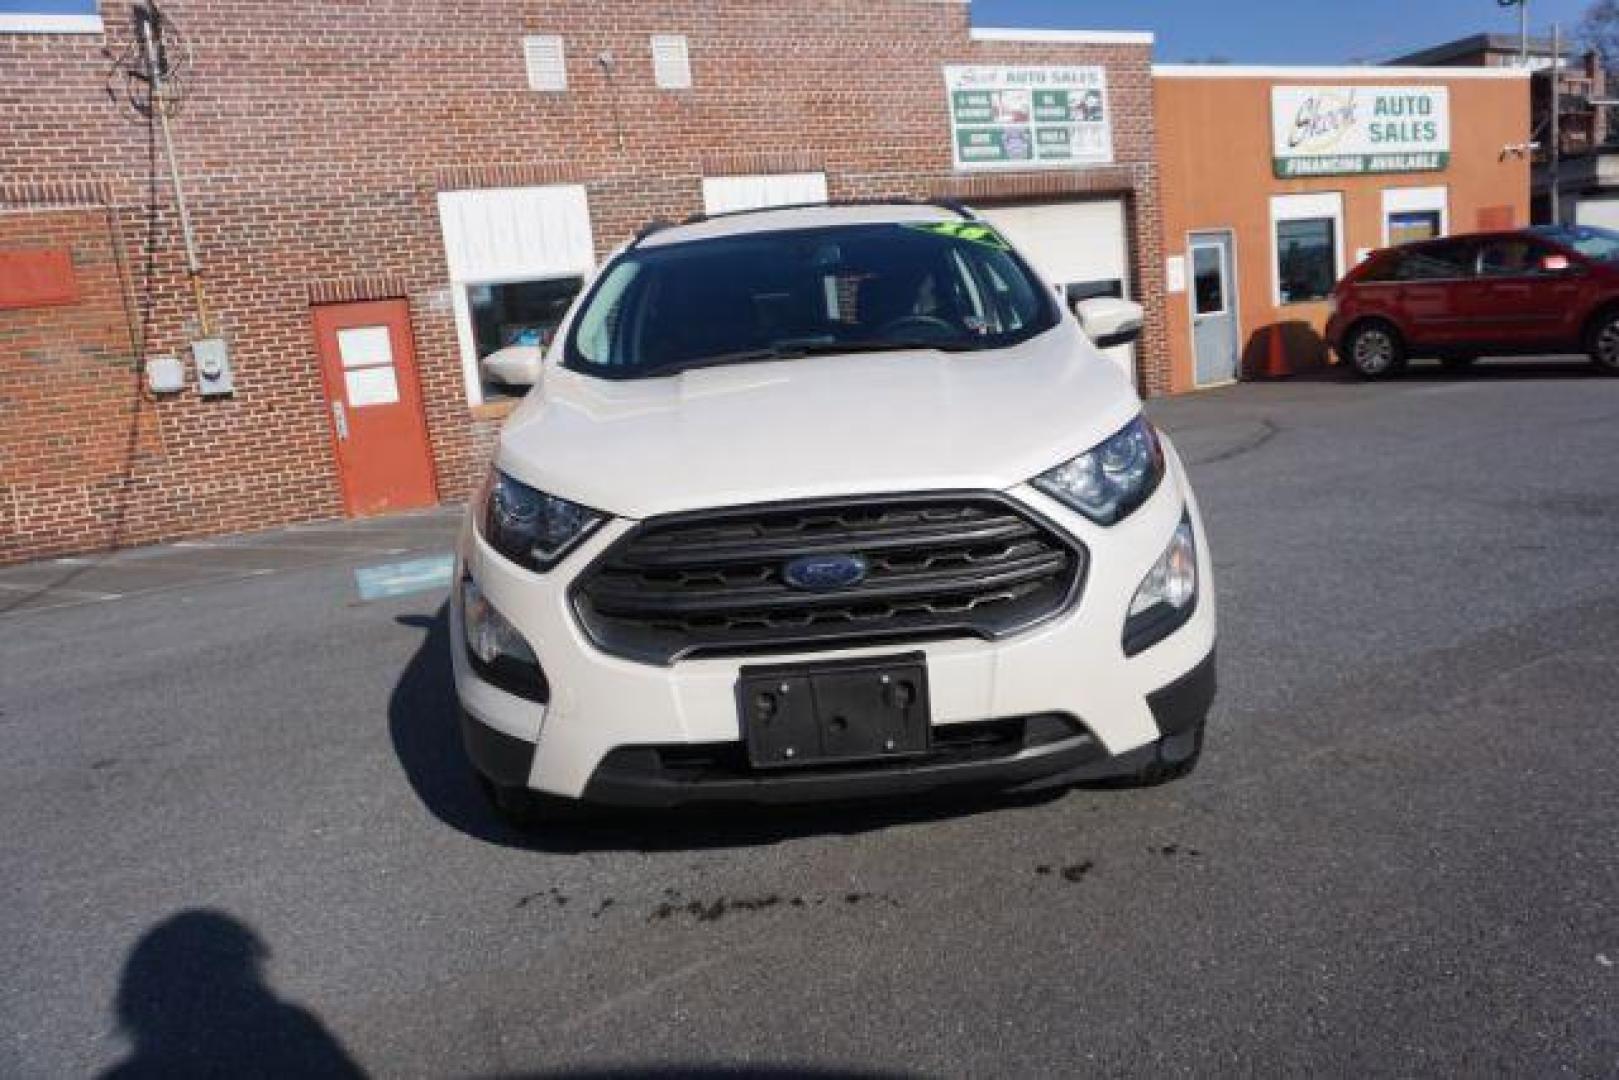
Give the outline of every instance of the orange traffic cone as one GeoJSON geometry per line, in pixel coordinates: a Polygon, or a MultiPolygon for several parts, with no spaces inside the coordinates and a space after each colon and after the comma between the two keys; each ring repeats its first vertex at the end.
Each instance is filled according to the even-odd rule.
{"type": "Polygon", "coordinates": [[[1270,334],[1264,374],[1268,379],[1280,379],[1289,377],[1292,373],[1286,352],[1281,325],[1273,325],[1270,329],[1270,334]]]}

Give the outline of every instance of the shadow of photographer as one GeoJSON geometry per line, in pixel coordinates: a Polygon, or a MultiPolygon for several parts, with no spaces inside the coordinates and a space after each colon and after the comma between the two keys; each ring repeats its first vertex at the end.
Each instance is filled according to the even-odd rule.
{"type": "Polygon", "coordinates": [[[204,1076],[255,1077],[359,1077],[365,1075],[315,1014],[281,999],[265,981],[263,967],[271,953],[254,930],[227,914],[208,910],[190,910],[174,915],[146,932],[125,961],[116,1000],[118,1027],[133,1043],[130,1055],[104,1075],[107,1080],[204,1076]]]}

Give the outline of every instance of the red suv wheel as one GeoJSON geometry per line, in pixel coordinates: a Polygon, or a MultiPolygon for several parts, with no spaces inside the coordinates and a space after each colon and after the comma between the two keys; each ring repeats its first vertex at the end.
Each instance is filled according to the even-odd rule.
{"type": "Polygon", "coordinates": [[[1382,378],[1397,372],[1405,363],[1405,346],[1398,332],[1387,323],[1373,321],[1358,324],[1346,335],[1342,354],[1358,375],[1370,379],[1382,378]]]}

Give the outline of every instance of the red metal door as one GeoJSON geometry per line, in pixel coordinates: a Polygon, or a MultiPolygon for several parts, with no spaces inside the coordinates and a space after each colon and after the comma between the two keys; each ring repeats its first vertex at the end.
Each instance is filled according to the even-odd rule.
{"type": "Polygon", "coordinates": [[[408,304],[404,299],[318,306],[314,310],[315,331],[339,473],[347,514],[365,516],[432,505],[438,501],[412,342],[408,304]]]}

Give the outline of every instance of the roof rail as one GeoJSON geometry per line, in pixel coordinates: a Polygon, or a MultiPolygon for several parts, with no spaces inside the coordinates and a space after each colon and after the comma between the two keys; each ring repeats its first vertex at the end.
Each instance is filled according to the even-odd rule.
{"type": "Polygon", "coordinates": [[[649,222],[636,233],[628,246],[632,249],[636,247],[649,237],[666,230],[675,227],[675,223],[663,218],[656,218],[649,222]]]}

